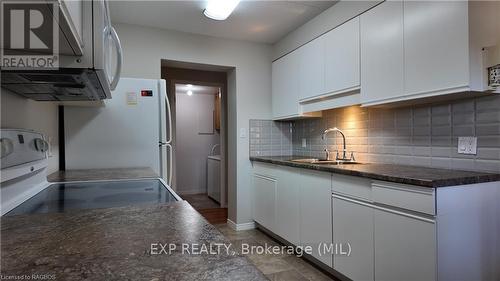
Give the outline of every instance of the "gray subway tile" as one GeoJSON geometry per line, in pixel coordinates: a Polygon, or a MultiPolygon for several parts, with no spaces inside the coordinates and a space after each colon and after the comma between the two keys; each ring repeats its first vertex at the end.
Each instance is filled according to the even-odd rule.
{"type": "Polygon", "coordinates": [[[474,170],[475,168],[475,163],[474,159],[460,159],[452,158],[451,161],[451,167],[452,169],[465,170],[474,170]]]}
{"type": "Polygon", "coordinates": [[[499,109],[500,107],[500,96],[496,95],[497,96],[485,97],[484,97],[476,99],[476,110],[479,111],[491,110],[495,111],[499,109]]]}
{"type": "Polygon", "coordinates": [[[476,128],[476,135],[480,136],[495,135],[500,135],[500,124],[491,124],[487,125],[477,125],[476,128]]]}
{"type": "Polygon", "coordinates": [[[490,160],[482,160],[476,159],[475,162],[475,169],[478,170],[488,172],[500,173],[500,161],[490,160]]]}
{"type": "Polygon", "coordinates": [[[451,158],[446,158],[432,157],[431,160],[431,165],[432,167],[450,169],[451,167],[451,158]]]}

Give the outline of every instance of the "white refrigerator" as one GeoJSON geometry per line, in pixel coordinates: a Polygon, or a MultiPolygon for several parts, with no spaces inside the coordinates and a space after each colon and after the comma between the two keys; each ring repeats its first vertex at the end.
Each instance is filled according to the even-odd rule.
{"type": "Polygon", "coordinates": [[[171,110],[166,90],[166,84],[165,80],[121,78],[116,88],[112,93],[112,99],[104,100],[103,105],[95,107],[71,106],[65,106],[64,113],[66,169],[91,169],[114,168],[147,167],[151,168],[170,185],[172,180],[172,161],[173,157],[172,142],[172,125],[171,110]]]}

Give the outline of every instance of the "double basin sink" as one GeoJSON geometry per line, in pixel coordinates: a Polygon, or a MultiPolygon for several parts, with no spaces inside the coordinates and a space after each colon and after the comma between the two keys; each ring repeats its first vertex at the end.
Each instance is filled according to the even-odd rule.
{"type": "Polygon", "coordinates": [[[347,160],[324,160],[313,158],[310,158],[306,159],[293,159],[291,160],[292,162],[308,164],[319,164],[338,165],[357,164],[361,164],[361,163],[353,161],[347,160]]]}

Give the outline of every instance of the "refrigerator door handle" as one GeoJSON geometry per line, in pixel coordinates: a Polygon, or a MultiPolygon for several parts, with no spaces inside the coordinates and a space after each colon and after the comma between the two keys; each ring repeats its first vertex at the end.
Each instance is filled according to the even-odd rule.
{"type": "Polygon", "coordinates": [[[168,124],[169,129],[169,133],[167,137],[166,143],[169,144],[173,143],[172,142],[172,118],[170,102],[169,101],[168,96],[165,96],[166,107],[168,124]]]}
{"type": "Polygon", "coordinates": [[[172,163],[173,151],[172,145],[167,143],[166,145],[165,143],[166,148],[168,151],[167,164],[169,172],[168,174],[167,183],[169,187],[171,187],[173,175],[173,167],[172,163]]]}

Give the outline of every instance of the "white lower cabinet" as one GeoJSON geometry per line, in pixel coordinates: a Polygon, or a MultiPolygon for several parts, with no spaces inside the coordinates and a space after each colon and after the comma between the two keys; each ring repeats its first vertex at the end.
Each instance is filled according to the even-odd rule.
{"type": "Polygon", "coordinates": [[[374,256],[373,237],[374,233],[373,224],[373,210],[368,204],[342,196],[333,195],[333,242],[344,251],[348,249],[347,244],[351,245],[351,251],[349,256],[338,253],[334,255],[333,268],[353,280],[360,281],[374,281],[374,264],[373,260],[374,256]]]}
{"type": "Polygon", "coordinates": [[[253,180],[253,190],[254,194],[253,211],[254,221],[296,246],[312,246],[312,256],[332,268],[332,253],[321,254],[318,247],[329,247],[332,243],[332,219],[331,196],[331,174],[326,172],[319,172],[295,168],[258,163],[254,163],[253,180]]]}
{"type": "Polygon", "coordinates": [[[303,246],[311,246],[313,251],[312,256],[332,268],[332,255],[328,253],[325,254],[318,250],[318,247],[332,245],[332,223],[331,194],[331,173],[303,170],[300,181],[300,245],[303,246]]]}
{"type": "Polygon", "coordinates": [[[278,171],[278,180],[276,198],[276,234],[277,234],[294,245],[299,245],[299,217],[300,213],[298,208],[299,204],[299,190],[300,170],[294,168],[280,167],[278,171]]]}
{"type": "Polygon", "coordinates": [[[254,221],[296,246],[312,246],[312,257],[354,281],[437,281],[441,281],[500,280],[500,273],[497,268],[500,250],[493,246],[498,244],[499,228],[489,223],[500,217],[500,208],[493,208],[500,199],[500,182],[473,184],[435,189],[370,180],[364,178],[334,174],[318,171],[259,163],[255,163],[252,176],[254,196],[254,221]],[[319,245],[328,246],[337,244],[337,253],[320,251],[319,245]],[[350,246],[350,255],[346,256],[339,252],[341,244],[343,250],[348,250],[347,242],[350,246]]]}
{"type": "Polygon", "coordinates": [[[377,209],[374,212],[374,247],[375,281],[433,281],[437,280],[436,245],[436,225],[434,221],[414,215],[410,215],[397,211],[377,209]]]}
{"type": "Polygon", "coordinates": [[[277,186],[277,180],[266,175],[257,174],[253,174],[253,187],[254,191],[253,210],[253,216],[255,221],[271,231],[275,231],[275,202],[277,186]]]}

